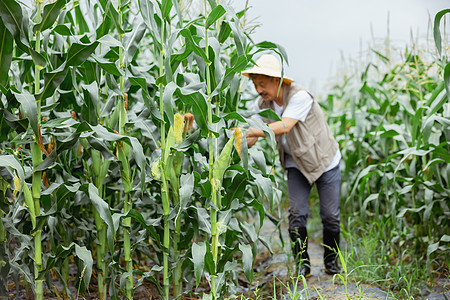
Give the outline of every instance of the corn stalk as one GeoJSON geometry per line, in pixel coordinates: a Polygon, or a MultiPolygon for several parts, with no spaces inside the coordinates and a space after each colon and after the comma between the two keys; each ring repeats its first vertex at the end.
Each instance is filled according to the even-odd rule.
{"type": "MultiPolygon", "coordinates": [[[[208,134],[209,154],[209,180],[212,186],[213,186],[211,194],[213,206],[209,208],[210,210],[211,236],[211,249],[213,257],[214,267],[214,272],[217,272],[218,252],[218,239],[219,237],[217,225],[217,217],[218,207],[217,190],[213,187],[217,185],[213,177],[214,163],[214,149],[213,144],[216,139],[210,129],[208,134]]],[[[206,78],[207,94],[208,116],[208,124],[211,129],[213,124],[212,119],[212,110],[211,87],[210,67],[207,62],[206,67],[206,78]]],[[[211,274],[211,291],[213,299],[217,299],[216,282],[216,274],[211,274]]],[[[205,48],[206,58],[209,59],[208,27],[205,19],[205,48]]],[[[208,15],[207,8],[207,0],[204,1],[205,13],[205,18],[208,15]]]]}
{"type": "MultiPolygon", "coordinates": [[[[94,206],[93,209],[94,217],[97,230],[98,237],[99,243],[97,246],[97,266],[100,271],[98,275],[98,287],[99,299],[106,299],[107,295],[107,291],[105,281],[108,276],[107,272],[107,268],[105,258],[107,239],[107,227],[96,208],[94,206]]],[[[92,160],[92,169],[94,177],[95,185],[98,189],[99,197],[103,199],[103,183],[107,173],[111,161],[103,160],[99,151],[93,149],[89,152],[92,160]]]]}
{"type": "MultiPolygon", "coordinates": [[[[159,109],[161,117],[160,133],[161,139],[161,153],[162,155],[160,159],[161,177],[161,195],[163,207],[164,228],[163,247],[164,245],[163,262],[163,282],[165,299],[169,300],[169,258],[170,236],[170,229],[169,216],[170,210],[169,189],[167,171],[166,167],[168,156],[170,149],[170,140],[173,135],[173,130],[171,137],[170,131],[166,141],[163,98],[164,88],[163,83],[159,83],[159,109]]],[[[159,76],[162,77],[164,72],[164,67],[163,63],[164,55],[164,44],[165,20],[162,20],[161,29],[161,50],[159,60],[159,76]]]]}
{"type": "MultiPolygon", "coordinates": [[[[129,160],[129,156],[130,146],[126,143],[119,141],[117,143],[117,156],[121,164],[121,176],[124,189],[124,215],[128,214],[132,208],[131,197],[130,193],[132,188],[131,177],[131,172],[129,160]]],[[[132,260],[130,235],[131,231],[131,218],[126,216],[123,220],[124,256],[126,264],[127,277],[126,282],[126,299],[133,299],[133,264],[132,260]]],[[[119,79],[120,89],[121,95],[117,108],[119,111],[119,135],[127,135],[125,125],[128,121],[127,112],[127,96],[124,89],[124,77],[122,74],[119,79]]],[[[123,12],[122,1],[119,0],[118,6],[119,8],[119,24],[120,28],[123,28],[123,12]]],[[[125,69],[124,62],[124,57],[123,48],[119,46],[119,66],[121,69],[125,69]]],[[[120,41],[123,46],[123,35],[120,33],[120,41]]]]}
{"type": "MultiPolygon", "coordinates": [[[[42,259],[41,236],[42,230],[35,227],[32,229],[37,229],[34,239],[35,243],[34,267],[35,275],[35,296],[37,300],[43,299],[43,280],[38,280],[39,273],[42,269],[42,259]]],[[[32,194],[35,212],[34,213],[35,218],[40,216],[40,203],[41,189],[42,171],[34,171],[32,177],[32,194]]],[[[32,162],[33,168],[36,168],[42,161],[42,152],[38,143],[42,143],[42,139],[40,135],[40,125],[38,125],[38,133],[35,137],[35,141],[31,144],[32,162]]],[[[36,96],[40,89],[40,71],[39,66],[35,65],[35,88],[34,92],[36,96]]],[[[41,23],[41,1],[37,1],[36,23],[41,23]]],[[[40,31],[36,31],[36,38],[35,51],[39,53],[40,51],[40,31]]],[[[38,124],[40,124],[41,116],[40,112],[41,102],[37,100],[38,124]]]]}
{"type": "MultiPolygon", "coordinates": [[[[7,276],[9,269],[9,263],[6,259],[7,255],[7,247],[6,249],[7,242],[7,238],[5,229],[3,223],[2,218],[6,215],[0,208],[0,276],[0,300],[4,300],[8,299],[8,289],[7,276]]],[[[0,193],[4,193],[3,187],[0,191],[0,193]]],[[[0,184],[4,184],[2,179],[0,184]]],[[[4,197],[4,195],[1,196],[4,197]]]]}
{"type": "MultiPolygon", "coordinates": [[[[170,167],[167,169],[168,177],[172,190],[173,207],[180,205],[180,178],[182,170],[184,158],[184,152],[174,151],[169,157],[167,165],[170,167]]],[[[181,219],[182,217],[181,208],[175,219],[175,230],[173,236],[173,242],[174,256],[173,260],[177,263],[173,273],[173,295],[176,299],[177,296],[182,294],[182,285],[181,280],[182,272],[181,249],[180,250],[179,245],[181,234],[181,219]]],[[[175,143],[177,144],[181,143],[183,139],[184,121],[183,117],[178,112],[174,117],[174,135],[175,143]]]]}

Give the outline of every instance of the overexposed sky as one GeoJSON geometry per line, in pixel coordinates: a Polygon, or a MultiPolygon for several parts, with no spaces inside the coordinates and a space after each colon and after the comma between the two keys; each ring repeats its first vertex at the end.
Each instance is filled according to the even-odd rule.
{"type": "MultiPolygon", "coordinates": [[[[446,0],[297,0],[248,0],[249,8],[248,19],[253,20],[260,25],[252,35],[253,41],[258,42],[266,40],[283,45],[288,53],[289,61],[285,74],[295,79],[314,93],[322,94],[325,84],[330,76],[334,76],[342,61],[342,56],[357,58],[362,50],[367,50],[369,45],[373,43],[372,33],[378,43],[388,36],[388,14],[389,16],[389,37],[395,45],[411,44],[411,32],[415,39],[419,35],[424,41],[427,37],[432,39],[431,25],[437,12],[443,9],[450,8],[450,1],[446,0]]],[[[245,0],[233,0],[233,5],[237,11],[245,7],[245,0]]],[[[450,30],[450,18],[447,17],[446,29],[448,34],[450,30]]],[[[443,25],[440,30],[445,30],[443,25]]]]}

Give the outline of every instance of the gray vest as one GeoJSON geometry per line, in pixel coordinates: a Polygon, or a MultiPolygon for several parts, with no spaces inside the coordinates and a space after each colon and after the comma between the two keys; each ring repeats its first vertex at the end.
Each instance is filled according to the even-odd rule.
{"type": "MultiPolygon", "coordinates": [[[[323,173],[331,162],[338,149],[338,145],[331,133],[322,110],[317,102],[313,98],[313,103],[311,109],[304,122],[299,121],[294,126],[286,135],[286,140],[291,152],[293,158],[303,175],[306,177],[310,184],[314,183],[323,173]]],[[[293,84],[283,84],[283,112],[294,94],[304,89],[297,85],[293,84]]],[[[281,141],[282,135],[276,137],[280,160],[283,167],[285,167],[284,156],[284,148],[281,141]]],[[[274,109],[273,101],[265,101],[259,97],[258,104],[261,109],[269,108],[274,109]]],[[[267,119],[263,119],[267,123],[274,122],[267,119]]]]}

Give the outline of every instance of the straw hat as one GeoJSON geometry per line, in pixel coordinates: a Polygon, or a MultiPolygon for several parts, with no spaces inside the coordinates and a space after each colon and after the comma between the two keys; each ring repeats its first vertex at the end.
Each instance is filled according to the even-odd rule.
{"type": "MultiPolygon", "coordinates": [[[[280,64],[278,60],[274,55],[268,54],[264,54],[260,56],[256,62],[256,65],[249,69],[242,72],[242,76],[243,75],[250,78],[250,74],[259,74],[268,76],[281,78],[281,68],[280,64]]],[[[288,77],[283,76],[283,82],[289,84],[295,81],[288,77]]]]}

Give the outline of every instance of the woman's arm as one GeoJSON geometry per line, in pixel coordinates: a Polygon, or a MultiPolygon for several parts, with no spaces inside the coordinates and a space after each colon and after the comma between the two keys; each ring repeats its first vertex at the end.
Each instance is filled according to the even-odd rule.
{"type": "MultiPolygon", "coordinates": [[[[285,117],[281,119],[283,121],[278,121],[271,123],[268,125],[273,131],[276,136],[284,134],[289,132],[299,120],[291,118],[285,117]]],[[[247,135],[247,137],[265,137],[263,130],[257,129],[249,126],[248,130],[250,131],[247,135]]]]}

